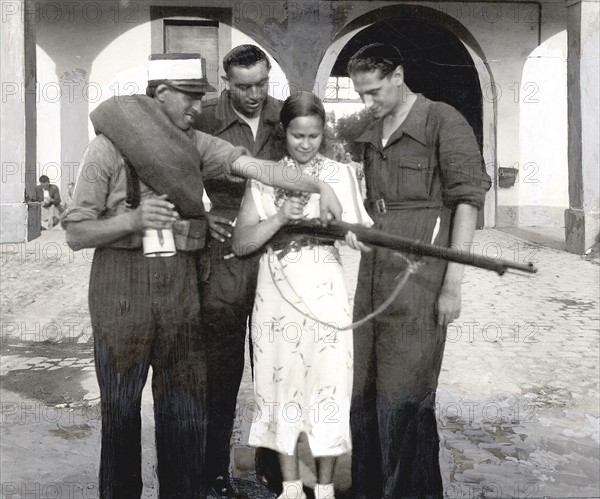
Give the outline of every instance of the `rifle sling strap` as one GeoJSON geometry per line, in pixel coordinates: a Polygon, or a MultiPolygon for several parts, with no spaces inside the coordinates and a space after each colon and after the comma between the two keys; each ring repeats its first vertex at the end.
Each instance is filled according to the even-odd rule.
{"type": "Polygon", "coordinates": [[[126,206],[132,209],[135,209],[139,206],[141,199],[140,182],[138,174],[136,170],[126,158],[124,158],[125,163],[126,167],[126,206]]]}

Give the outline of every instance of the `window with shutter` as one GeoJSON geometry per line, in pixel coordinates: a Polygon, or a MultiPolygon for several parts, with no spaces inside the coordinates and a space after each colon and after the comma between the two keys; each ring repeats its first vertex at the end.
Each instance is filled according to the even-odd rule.
{"type": "Polygon", "coordinates": [[[219,23],[212,21],[178,20],[167,20],[164,20],[164,41],[165,53],[199,53],[206,59],[207,75],[208,80],[215,88],[219,87],[219,80],[218,76],[220,64],[218,38],[218,33],[219,23]]]}

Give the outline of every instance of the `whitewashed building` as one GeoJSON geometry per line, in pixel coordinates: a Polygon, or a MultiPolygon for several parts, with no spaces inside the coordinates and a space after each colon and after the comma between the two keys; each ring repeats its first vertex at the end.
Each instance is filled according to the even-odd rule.
{"type": "Polygon", "coordinates": [[[360,107],[344,73],[346,60],[359,46],[376,41],[393,42],[412,60],[407,70],[407,80],[412,89],[456,106],[472,124],[481,145],[488,172],[494,180],[481,220],[484,226],[531,226],[564,227],[567,249],[580,253],[590,246],[598,233],[599,201],[599,2],[595,0],[483,1],[246,1],[106,0],[42,1],[0,0],[2,108],[1,115],[2,165],[0,232],[2,242],[27,241],[39,235],[39,205],[27,202],[40,174],[45,174],[65,192],[66,184],[76,178],[81,155],[93,132],[87,115],[101,101],[116,94],[144,93],[144,66],[151,52],[199,51],[208,61],[209,79],[219,87],[222,55],[240,43],[257,43],[273,58],[272,95],[285,98],[293,88],[313,89],[338,116],[360,107]]]}

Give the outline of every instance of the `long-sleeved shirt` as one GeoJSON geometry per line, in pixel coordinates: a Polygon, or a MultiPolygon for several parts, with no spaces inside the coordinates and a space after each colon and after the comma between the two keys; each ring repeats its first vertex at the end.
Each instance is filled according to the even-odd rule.
{"type": "MultiPolygon", "coordinates": [[[[61,220],[64,227],[73,222],[110,218],[125,212],[128,208],[126,203],[127,195],[127,176],[125,160],[122,154],[105,135],[98,135],[89,144],[84,154],[73,196],[73,202],[61,220]]],[[[243,147],[235,147],[225,141],[201,132],[195,132],[193,139],[201,156],[202,163],[201,168],[203,177],[212,178],[227,177],[230,173],[230,165],[243,154],[248,153],[243,147]]],[[[141,234],[133,234],[110,245],[111,247],[126,248],[136,248],[141,246],[141,234]]],[[[140,194],[142,199],[156,194],[145,184],[140,181],[140,194]]],[[[202,196],[203,179],[198,177],[198,197],[202,196]]]]}
{"type": "MultiPolygon", "coordinates": [[[[194,124],[195,128],[224,140],[236,146],[242,146],[251,152],[252,157],[276,161],[281,159],[286,154],[284,133],[280,125],[280,113],[282,102],[271,97],[267,98],[261,111],[256,139],[255,140],[250,127],[233,109],[229,93],[225,91],[220,97],[203,103],[202,112],[194,124]]],[[[204,185],[212,204],[212,211],[222,216],[235,218],[245,191],[245,180],[238,178],[213,178],[209,179],[205,177],[204,185]]]]}

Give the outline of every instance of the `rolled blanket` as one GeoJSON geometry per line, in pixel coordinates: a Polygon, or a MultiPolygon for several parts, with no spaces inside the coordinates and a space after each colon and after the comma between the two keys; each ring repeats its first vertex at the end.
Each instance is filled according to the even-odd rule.
{"type": "Polygon", "coordinates": [[[166,115],[157,108],[152,98],[142,95],[114,97],[103,102],[89,115],[96,133],[105,135],[116,146],[126,159],[136,170],[141,180],[159,194],[166,194],[183,218],[197,218],[206,216],[202,200],[203,186],[201,168],[201,157],[196,147],[193,136],[188,135],[173,124],[166,115]]]}

